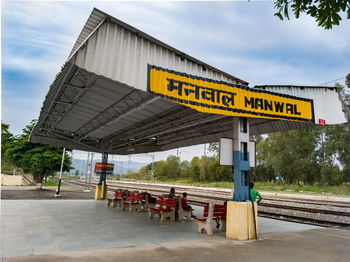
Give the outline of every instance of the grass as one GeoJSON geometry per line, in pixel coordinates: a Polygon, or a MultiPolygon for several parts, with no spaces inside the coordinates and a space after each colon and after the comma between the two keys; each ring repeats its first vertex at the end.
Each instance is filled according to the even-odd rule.
{"type": "Polygon", "coordinates": [[[261,183],[257,182],[256,185],[256,189],[262,191],[284,192],[291,193],[296,193],[325,195],[348,196],[350,196],[350,185],[348,184],[343,184],[338,186],[322,185],[313,185],[299,186],[295,184],[291,185],[278,184],[274,183],[261,183]]]}
{"type": "Polygon", "coordinates": [[[45,186],[57,186],[57,183],[53,182],[52,180],[48,180],[48,181],[43,183],[42,185],[45,186]]]}

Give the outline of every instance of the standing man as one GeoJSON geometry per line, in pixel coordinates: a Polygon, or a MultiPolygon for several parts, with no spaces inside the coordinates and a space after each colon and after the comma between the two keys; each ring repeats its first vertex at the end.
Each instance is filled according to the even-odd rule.
{"type": "Polygon", "coordinates": [[[257,203],[260,203],[263,198],[259,192],[257,190],[253,189],[254,185],[254,183],[252,182],[250,182],[250,189],[251,199],[254,203],[256,199],[256,197],[259,197],[259,201],[258,199],[257,203]]]}

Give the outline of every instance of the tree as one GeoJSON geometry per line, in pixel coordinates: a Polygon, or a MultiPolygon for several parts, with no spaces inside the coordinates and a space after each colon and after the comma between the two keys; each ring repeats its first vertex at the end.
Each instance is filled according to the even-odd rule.
{"type": "Polygon", "coordinates": [[[10,132],[9,129],[9,125],[4,123],[1,123],[1,170],[3,170],[7,168],[12,168],[9,161],[8,160],[5,155],[6,150],[10,147],[13,141],[13,136],[10,132]]]}
{"type": "Polygon", "coordinates": [[[233,176],[232,167],[225,166],[221,166],[219,164],[216,170],[216,181],[233,181],[233,176]]]}
{"type": "Polygon", "coordinates": [[[347,19],[350,19],[350,0],[276,0],[274,3],[274,8],[278,10],[274,15],[279,17],[282,21],[286,17],[289,21],[289,16],[290,8],[294,13],[295,17],[298,19],[301,13],[305,13],[310,16],[315,18],[318,23],[318,26],[324,27],[326,29],[331,29],[335,25],[339,25],[339,23],[342,19],[339,13],[343,12],[347,12],[347,19]]]}
{"type": "Polygon", "coordinates": [[[200,161],[199,157],[195,156],[197,157],[193,157],[193,159],[191,161],[190,175],[193,181],[197,181],[197,182],[199,181],[200,173],[199,161],[200,161]]]}
{"type": "Polygon", "coordinates": [[[209,147],[208,151],[211,152],[213,152],[215,156],[218,156],[219,154],[219,143],[217,142],[211,142],[213,143],[209,143],[209,147]]]}
{"type": "Polygon", "coordinates": [[[154,176],[159,180],[162,180],[166,178],[166,169],[167,165],[166,161],[160,160],[162,161],[157,161],[155,164],[154,172],[154,176]]]}
{"type": "Polygon", "coordinates": [[[310,167],[318,166],[313,164],[317,162],[317,158],[316,149],[319,144],[320,130],[315,128],[305,128],[303,129],[293,130],[285,132],[272,133],[265,139],[261,141],[257,146],[257,167],[253,173],[254,177],[264,176],[264,179],[269,181],[277,176],[278,177],[289,184],[295,182],[299,183],[305,181],[306,170],[311,173],[310,167]]]}
{"type": "Polygon", "coordinates": [[[151,170],[148,170],[147,166],[144,166],[140,168],[138,174],[139,172],[139,178],[142,180],[151,180],[151,170]]]}
{"type": "MultiPolygon", "coordinates": [[[[38,182],[45,176],[52,176],[56,172],[60,170],[61,161],[63,148],[48,145],[36,144],[28,142],[31,131],[36,123],[36,120],[32,120],[30,124],[25,127],[22,134],[15,137],[12,142],[10,147],[6,149],[5,154],[6,158],[15,166],[22,169],[25,173],[31,173],[38,182]]],[[[66,152],[64,159],[63,171],[70,171],[71,167],[71,158],[66,152]]]]}
{"type": "Polygon", "coordinates": [[[214,157],[213,157],[209,159],[208,168],[208,180],[212,182],[217,181],[216,173],[217,167],[218,169],[219,165],[220,167],[218,158],[214,157]]]}
{"type": "Polygon", "coordinates": [[[183,178],[189,178],[190,176],[190,167],[191,167],[189,162],[186,159],[185,161],[181,161],[180,164],[179,169],[180,167],[180,177],[183,178]]]}
{"type": "Polygon", "coordinates": [[[198,162],[195,162],[191,167],[190,172],[192,180],[198,182],[200,177],[200,168],[198,162]]]}
{"type": "Polygon", "coordinates": [[[199,164],[200,170],[200,178],[199,176],[200,181],[207,181],[209,177],[208,169],[209,159],[207,156],[203,156],[200,160],[199,164]]]}
{"type": "MultiPolygon", "coordinates": [[[[334,126],[327,126],[326,131],[326,138],[325,144],[333,153],[342,166],[343,170],[342,171],[343,177],[346,182],[350,182],[350,123],[348,122],[343,124],[334,126]]],[[[340,92],[339,91],[341,101],[342,101],[345,114],[350,122],[350,95],[349,91],[350,87],[350,72],[346,78],[345,84],[346,82],[347,88],[343,86],[340,92]]],[[[342,87],[339,84],[338,87],[342,87]]]]}
{"type": "Polygon", "coordinates": [[[167,166],[166,167],[166,174],[167,178],[174,180],[178,179],[180,175],[180,159],[178,156],[170,155],[169,157],[168,155],[166,162],[167,166]]]}

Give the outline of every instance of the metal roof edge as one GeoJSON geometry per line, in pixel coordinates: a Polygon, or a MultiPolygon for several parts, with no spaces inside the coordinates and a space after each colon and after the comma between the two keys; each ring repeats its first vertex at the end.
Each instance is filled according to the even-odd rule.
{"type": "Polygon", "coordinates": [[[331,86],[306,86],[288,85],[256,85],[252,88],[263,88],[261,89],[273,87],[276,88],[280,87],[285,88],[302,88],[300,89],[307,88],[322,88],[331,89],[331,90],[335,89],[337,90],[342,88],[343,87],[331,86]]]}
{"type": "Polygon", "coordinates": [[[109,15],[103,12],[96,8],[93,8],[93,9],[89,16],[80,33],[68,57],[68,61],[81,46],[91,35],[99,26],[109,15]]]}
{"type": "Polygon", "coordinates": [[[226,76],[241,82],[248,86],[249,83],[243,80],[225,72],[195,58],[182,52],[179,50],[151,36],[128,24],[100,10],[96,8],[94,8],[91,13],[84,26],[73,48],[70,53],[68,61],[74,54],[89,38],[98,27],[102,24],[104,20],[107,20],[118,25],[140,37],[142,37],[165,48],[170,50],[181,57],[189,60],[226,76]],[[101,18],[96,21],[96,17],[101,18]]]}

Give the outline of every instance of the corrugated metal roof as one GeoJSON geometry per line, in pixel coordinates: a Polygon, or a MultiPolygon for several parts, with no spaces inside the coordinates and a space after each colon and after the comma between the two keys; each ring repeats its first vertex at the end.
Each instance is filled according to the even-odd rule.
{"type": "MultiPolygon", "coordinates": [[[[147,58],[143,57],[139,59],[152,64],[150,60],[159,66],[163,65],[167,68],[178,69],[184,66],[186,70],[196,67],[195,71],[191,71],[197,75],[218,80],[222,80],[231,83],[237,83],[243,85],[248,85],[247,82],[220,70],[209,65],[184,53],[177,49],[168,45],[161,41],[95,8],[94,8],[79,36],[69,56],[69,61],[74,60],[73,62],[86,69],[98,73],[103,70],[104,75],[120,81],[121,76],[130,79],[134,76],[125,75],[125,72],[130,72],[129,68],[123,71],[122,69],[114,70],[113,66],[120,67],[118,62],[127,63],[127,67],[133,67],[133,71],[137,71],[137,75],[145,75],[144,68],[136,68],[135,65],[143,66],[143,64],[136,60],[140,54],[146,54],[147,58]],[[100,60],[95,57],[91,60],[89,49],[90,47],[90,51],[98,52],[100,60]],[[81,50],[77,57],[73,57],[80,48],[81,50]],[[120,75],[114,75],[111,71],[117,71],[120,75]],[[173,67],[171,64],[167,59],[173,59],[173,67]],[[103,65],[98,64],[98,60],[103,61],[103,65]],[[85,48],[85,44],[90,45],[85,48]],[[175,65],[176,63],[181,65],[175,65]]],[[[132,86],[136,86],[133,82],[132,86]]]]}
{"type": "Polygon", "coordinates": [[[290,95],[298,97],[308,98],[313,99],[314,110],[315,114],[315,122],[317,123],[321,120],[325,120],[327,124],[338,124],[342,123],[347,122],[346,115],[342,106],[338,91],[342,88],[340,87],[314,86],[304,86],[282,85],[266,85],[262,86],[257,86],[253,87],[277,93],[281,93],[290,95]]]}
{"type": "Polygon", "coordinates": [[[93,11],[86,22],[80,34],[71,51],[69,55],[69,59],[79,48],[89,37],[96,28],[105,20],[108,15],[102,12],[97,9],[94,9],[93,11]]]}
{"type": "MultiPolygon", "coordinates": [[[[73,48],[68,62],[64,65],[52,84],[42,106],[38,122],[31,134],[30,141],[75,149],[118,154],[140,153],[166,150],[179,147],[218,141],[220,137],[232,137],[233,117],[203,113],[146,92],[147,80],[147,65],[151,64],[189,74],[235,84],[248,85],[246,82],[199,61],[100,11],[94,9],[77,40],[73,48]]],[[[313,123],[252,118],[250,118],[250,133],[254,135],[298,128],[313,125],[313,123]]],[[[310,88],[310,96],[316,99],[325,99],[323,94],[310,88]]],[[[272,88],[276,92],[286,92],[295,88],[265,87],[272,88]]],[[[336,98],[332,94],[332,103],[336,104],[336,98]]]]}

